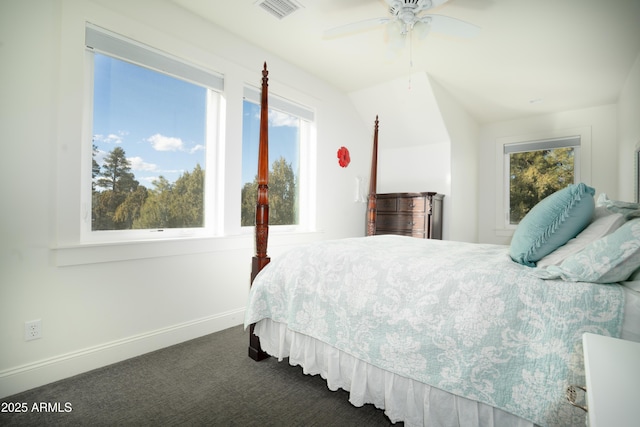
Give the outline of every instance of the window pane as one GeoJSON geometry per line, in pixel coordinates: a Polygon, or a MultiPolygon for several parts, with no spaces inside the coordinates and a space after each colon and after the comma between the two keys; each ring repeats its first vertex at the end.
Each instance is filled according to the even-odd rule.
{"type": "Polygon", "coordinates": [[[92,189],[92,230],[160,229],[204,226],[204,190],[207,89],[161,73],[104,55],[95,53],[94,59],[93,152],[92,189]]]}
{"type": "Polygon", "coordinates": [[[547,196],[569,185],[574,183],[574,161],[575,151],[574,147],[559,148],[513,153],[509,154],[510,198],[509,202],[510,206],[509,214],[510,224],[518,224],[521,220],[532,207],[547,196]]]}
{"type": "MultiPolygon", "coordinates": [[[[299,223],[299,210],[298,193],[300,154],[300,118],[280,111],[269,109],[269,159],[270,163],[269,178],[269,225],[294,225],[299,223]]],[[[245,100],[243,104],[242,172],[241,221],[241,226],[253,226],[255,219],[255,210],[257,198],[257,172],[260,114],[260,106],[252,102],[245,100]]]]}

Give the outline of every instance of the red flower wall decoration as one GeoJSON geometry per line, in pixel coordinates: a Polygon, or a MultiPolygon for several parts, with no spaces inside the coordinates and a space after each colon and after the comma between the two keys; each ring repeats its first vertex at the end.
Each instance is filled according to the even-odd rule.
{"type": "Polygon", "coordinates": [[[337,154],[339,165],[344,168],[348,166],[350,162],[350,156],[349,152],[347,148],[343,146],[338,150],[337,154]]]}

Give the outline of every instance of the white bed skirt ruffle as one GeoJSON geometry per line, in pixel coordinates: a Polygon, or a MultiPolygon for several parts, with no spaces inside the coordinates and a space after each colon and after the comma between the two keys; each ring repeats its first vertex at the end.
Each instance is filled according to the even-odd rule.
{"type": "Polygon", "coordinates": [[[333,391],[341,388],[349,392],[349,402],[357,407],[370,403],[383,410],[392,423],[403,421],[406,426],[414,427],[423,426],[435,427],[462,426],[491,426],[534,427],[533,423],[496,408],[449,393],[417,381],[388,372],[360,360],[329,345],[303,334],[289,330],[286,324],[266,319],[257,323],[254,332],[260,339],[262,349],[280,361],[288,357],[292,366],[301,365],[305,374],[312,375],[320,374],[326,381],[329,389],[333,391]]]}

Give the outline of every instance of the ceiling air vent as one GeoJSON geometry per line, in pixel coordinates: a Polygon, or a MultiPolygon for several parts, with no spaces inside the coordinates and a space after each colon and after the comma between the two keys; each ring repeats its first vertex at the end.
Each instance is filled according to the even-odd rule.
{"type": "Polygon", "coordinates": [[[291,0],[260,0],[255,3],[264,10],[268,12],[279,19],[281,19],[289,15],[297,10],[301,8],[301,5],[291,0]]]}

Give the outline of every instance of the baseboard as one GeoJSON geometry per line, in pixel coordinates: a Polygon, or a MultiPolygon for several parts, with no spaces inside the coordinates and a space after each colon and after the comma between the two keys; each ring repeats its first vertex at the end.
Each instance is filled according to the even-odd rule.
{"type": "Polygon", "coordinates": [[[0,399],[5,397],[105,366],[163,348],[242,324],[244,317],[244,308],[179,324],[138,335],[69,353],[13,368],[0,372],[0,399]]]}

